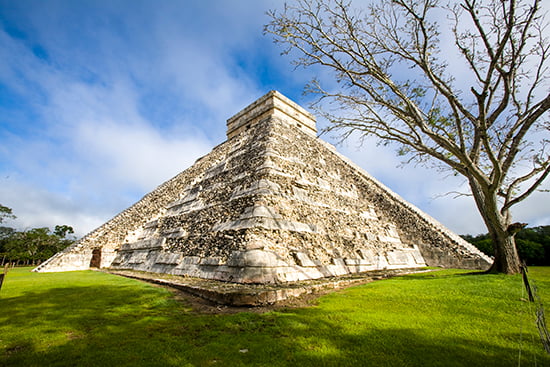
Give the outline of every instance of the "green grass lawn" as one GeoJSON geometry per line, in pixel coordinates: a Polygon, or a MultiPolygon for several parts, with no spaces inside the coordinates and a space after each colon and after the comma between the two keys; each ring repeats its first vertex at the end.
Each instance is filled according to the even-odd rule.
{"type": "MultiPolygon", "coordinates": [[[[519,276],[468,274],[464,271],[448,270],[397,277],[347,289],[323,296],[311,307],[264,313],[247,312],[221,315],[197,314],[187,305],[177,301],[168,290],[137,281],[94,271],[35,274],[27,268],[10,270],[0,291],[0,366],[270,366],[519,366],[550,366],[550,359],[542,347],[535,324],[533,305],[523,300],[526,296],[519,276]]],[[[530,274],[545,305],[550,305],[550,268],[531,268],[530,274]]]]}

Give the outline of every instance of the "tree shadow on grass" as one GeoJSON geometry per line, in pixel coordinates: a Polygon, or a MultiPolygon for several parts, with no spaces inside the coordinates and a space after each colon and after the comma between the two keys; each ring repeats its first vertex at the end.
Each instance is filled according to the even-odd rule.
{"type": "MultiPolygon", "coordinates": [[[[349,324],[353,319],[331,314],[319,307],[289,310],[264,314],[244,313],[229,315],[198,315],[172,300],[165,291],[149,286],[141,288],[105,285],[46,289],[0,300],[0,365],[13,366],[192,366],[373,366],[517,366],[518,350],[497,345],[479,345],[475,338],[430,337],[415,329],[386,329],[383,325],[349,324]]],[[[532,345],[523,351],[522,365],[532,365],[532,345]]],[[[537,353],[538,365],[550,365],[550,360],[537,353]]],[[[508,335],[513,340],[520,340],[520,335],[508,335]]]]}
{"type": "MultiPolygon", "coordinates": [[[[445,336],[435,333],[428,335],[425,330],[386,328],[382,325],[359,325],[355,328],[349,324],[344,327],[345,321],[338,320],[310,322],[327,316],[325,315],[315,316],[316,311],[309,310],[305,311],[300,310],[296,315],[290,317],[294,323],[303,326],[298,333],[294,332],[288,333],[313,340],[318,339],[317,347],[309,350],[294,347],[294,342],[289,338],[288,348],[294,348],[293,358],[297,365],[324,366],[488,366],[517,366],[521,335],[512,333],[505,334],[504,338],[518,342],[517,348],[501,346],[498,341],[482,343],[473,334],[471,338],[460,336],[445,336]]],[[[523,335],[521,365],[550,365],[550,358],[544,352],[538,340],[527,339],[527,335],[523,335]]]]}
{"type": "Polygon", "coordinates": [[[139,289],[121,286],[107,286],[101,285],[46,289],[40,292],[29,292],[17,297],[0,299],[0,364],[15,365],[127,365],[134,363],[147,362],[148,357],[156,365],[170,365],[169,361],[165,359],[157,342],[151,339],[157,328],[164,328],[174,334],[183,329],[170,324],[168,320],[174,321],[174,307],[184,308],[170,301],[167,294],[161,290],[150,287],[139,289]]]}

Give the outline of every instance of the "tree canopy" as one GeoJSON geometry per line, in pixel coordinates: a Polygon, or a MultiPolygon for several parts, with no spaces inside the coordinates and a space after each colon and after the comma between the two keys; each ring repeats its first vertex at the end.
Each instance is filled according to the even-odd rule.
{"type": "Polygon", "coordinates": [[[274,41],[285,47],[283,53],[293,55],[296,66],[325,68],[331,72],[337,86],[315,79],[305,89],[319,97],[314,107],[331,123],[325,131],[337,131],[343,139],[354,133],[364,136],[375,136],[383,142],[396,144],[399,152],[407,161],[435,165],[465,177],[475,202],[495,245],[495,261],[492,270],[510,273],[519,272],[520,265],[514,241],[515,228],[521,225],[512,223],[511,209],[538,189],[550,172],[550,155],[548,149],[549,115],[550,103],[548,61],[550,50],[548,35],[548,22],[541,10],[541,0],[465,0],[449,4],[433,0],[400,0],[372,2],[361,9],[344,0],[299,0],[293,5],[285,5],[283,11],[270,11],[271,20],[264,30],[274,36],[274,41]]]}
{"type": "MultiPolygon", "coordinates": [[[[49,258],[74,242],[74,238],[68,236],[74,233],[73,227],[66,225],[57,225],[53,231],[46,227],[38,228],[34,228],[18,231],[10,227],[0,226],[0,264],[10,263],[32,265],[37,264],[49,258]]],[[[5,214],[2,218],[15,218],[11,208],[0,205],[0,212],[5,214]]]]}

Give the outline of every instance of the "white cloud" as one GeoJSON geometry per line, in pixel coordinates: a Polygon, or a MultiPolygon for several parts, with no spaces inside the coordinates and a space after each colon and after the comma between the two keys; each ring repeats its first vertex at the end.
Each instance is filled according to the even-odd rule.
{"type": "Polygon", "coordinates": [[[130,125],[125,126],[118,124],[97,122],[88,124],[81,124],[75,138],[76,143],[85,147],[86,151],[81,153],[86,155],[86,159],[94,164],[94,170],[101,173],[120,185],[133,186],[142,190],[150,189],[176,174],[192,164],[197,157],[207,154],[211,147],[206,140],[195,137],[180,137],[173,139],[167,136],[163,136],[157,131],[148,126],[130,125]]]}
{"type": "Polygon", "coordinates": [[[64,224],[72,226],[75,230],[77,236],[82,236],[92,229],[97,227],[110,215],[112,215],[112,208],[85,207],[80,205],[80,203],[67,196],[47,190],[43,190],[35,185],[30,185],[18,180],[16,177],[4,177],[0,186],[0,196],[2,199],[2,204],[13,209],[13,211],[17,218],[6,223],[6,225],[15,227],[21,230],[38,227],[48,227],[52,229],[59,224],[64,224]]]}

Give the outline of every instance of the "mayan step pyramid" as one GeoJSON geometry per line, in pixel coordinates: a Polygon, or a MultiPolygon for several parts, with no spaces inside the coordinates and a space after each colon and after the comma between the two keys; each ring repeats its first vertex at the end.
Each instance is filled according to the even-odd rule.
{"type": "Polygon", "coordinates": [[[158,187],[133,205],[35,269],[44,272],[78,270],[93,268],[127,269],[187,276],[240,283],[280,283],[388,269],[418,268],[426,266],[438,266],[477,269],[487,268],[492,260],[445,227],[404,200],[336,151],[334,147],[316,137],[316,121],[311,114],[276,91],[271,91],[227,121],[227,140],[196,161],[194,165],[158,187]]]}

